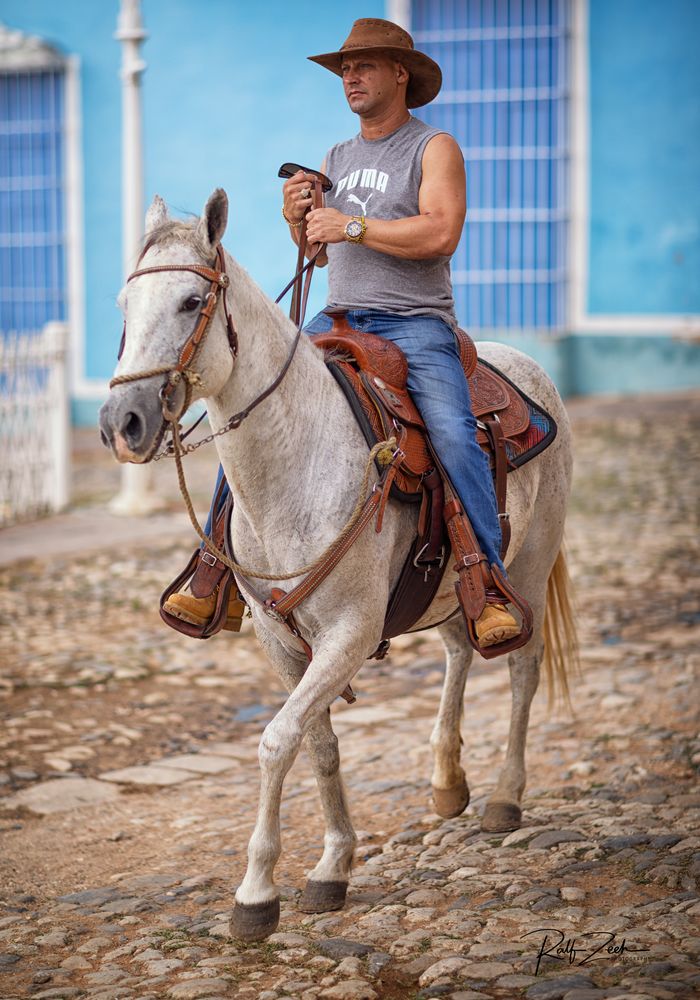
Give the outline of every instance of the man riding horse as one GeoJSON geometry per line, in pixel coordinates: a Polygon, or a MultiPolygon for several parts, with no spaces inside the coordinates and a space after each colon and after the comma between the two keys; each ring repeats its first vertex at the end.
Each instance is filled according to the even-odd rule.
{"type": "MultiPolygon", "coordinates": [[[[284,183],[282,213],[296,244],[306,215],[308,243],[327,245],[317,264],[328,265],[328,308],[345,310],[350,327],[388,339],[401,348],[408,362],[408,387],[428,429],[431,443],[474,530],[487,567],[496,566],[506,575],[500,555],[501,530],[489,460],[476,442],[476,423],[455,337],[456,321],[449,263],[458,244],[466,215],[465,164],[457,141],[444,130],[432,128],[410,114],[409,110],[429,103],[438,94],[442,80],[440,68],[430,57],[414,49],[412,37],[396,24],[380,19],[359,19],[339,51],[308,57],[341,77],[348,106],[360,119],[360,134],[331,148],[321,169],[335,181],[325,207],[312,208],[312,176],[301,169],[284,183]]],[[[163,608],[169,615],[195,625],[205,625],[212,618],[223,576],[230,571],[204,550],[187,592],[173,594],[163,608]]],[[[519,635],[519,625],[503,604],[488,602],[475,626],[480,646],[496,645],[519,635]]],[[[227,491],[221,471],[206,533],[213,531],[227,491]]],[[[304,329],[311,334],[330,331],[332,319],[324,310],[304,329]]],[[[226,628],[239,628],[242,606],[236,596],[231,597],[226,628]]]]}

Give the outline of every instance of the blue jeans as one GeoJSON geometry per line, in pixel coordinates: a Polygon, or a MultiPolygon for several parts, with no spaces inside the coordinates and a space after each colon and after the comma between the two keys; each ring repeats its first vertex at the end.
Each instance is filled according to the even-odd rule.
{"type": "MultiPolygon", "coordinates": [[[[435,451],[445,468],[464,508],[467,512],[482,550],[489,561],[504,569],[500,556],[501,533],[493,482],[488,459],[476,442],[476,422],[472,412],[468,384],[464,374],[454,333],[444,321],[434,316],[403,316],[365,309],[347,312],[347,321],[354,329],[384,337],[399,346],[408,360],[408,387],[428,430],[435,451]]],[[[332,319],[322,311],[304,328],[307,333],[328,332],[332,326],[332,319]]],[[[204,532],[210,534],[211,512],[204,532]]],[[[223,473],[220,467],[217,482],[217,489],[223,473]]]]}

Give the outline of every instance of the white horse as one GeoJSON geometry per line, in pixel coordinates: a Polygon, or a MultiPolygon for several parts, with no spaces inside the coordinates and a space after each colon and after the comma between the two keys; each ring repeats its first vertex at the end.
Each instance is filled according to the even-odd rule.
{"type": "MultiPolygon", "coordinates": [[[[257,822],[249,844],[247,872],[235,896],[231,933],[248,941],[266,937],[279,921],[279,894],[272,877],[281,849],[279,813],[283,782],[304,740],[314,767],[326,822],[323,855],[309,875],[300,907],[310,913],[343,907],[356,841],[339,770],[338,742],[331,725],[330,707],[380,642],[387,602],[411,543],[417,516],[415,507],[389,501],[381,532],[366,530],[323,584],[294,612],[299,630],[314,650],[311,663],[288,630],[250,602],[256,635],[290,694],[284,706],[265,728],[259,747],[261,783],[257,822]]],[[[368,455],[366,442],[319,350],[303,335],[286,376],[276,390],[235,430],[215,440],[235,502],[230,539],[238,561],[263,573],[286,575],[314,560],[331,543],[352,512],[368,455]]],[[[559,431],[554,442],[530,463],[509,475],[508,505],[512,528],[508,559],[510,580],[532,606],[535,630],[529,643],[508,656],[513,705],[505,763],[482,819],[482,830],[503,831],[519,827],[526,776],[524,755],[530,707],[543,659],[549,680],[566,692],[567,655],[575,640],[568,599],[562,539],[572,466],[569,424],[561,399],[549,378],[533,360],[511,347],[481,342],[478,353],[501,370],[556,419],[559,431]]],[[[290,320],[260,291],[245,271],[225,252],[229,306],[240,340],[236,359],[230,350],[220,302],[194,366],[200,377],[192,398],[205,398],[212,429],[217,430],[272,382],[288,355],[296,330],[290,320]]],[[[118,298],[126,320],[125,350],[116,370],[119,376],[172,365],[190,333],[208,283],[193,272],[165,270],[132,278],[118,298]]],[[[431,740],[435,766],[431,777],[435,807],[441,816],[456,816],[465,809],[470,796],[460,761],[460,724],[465,683],[472,655],[454,593],[455,574],[449,569],[430,608],[414,628],[425,628],[448,619],[439,628],[447,653],[444,689],[431,740]]],[[[162,374],[115,386],[99,417],[103,439],[121,463],[149,461],[161,439],[164,425],[159,391],[164,381],[162,374]]],[[[187,223],[169,219],[164,202],[156,196],[146,216],[146,252],[139,267],[212,263],[226,227],[228,201],[220,188],[210,196],[201,219],[187,223]]],[[[180,385],[170,409],[184,406],[185,393],[180,385]]],[[[290,590],[300,579],[278,583],[290,590]]]]}

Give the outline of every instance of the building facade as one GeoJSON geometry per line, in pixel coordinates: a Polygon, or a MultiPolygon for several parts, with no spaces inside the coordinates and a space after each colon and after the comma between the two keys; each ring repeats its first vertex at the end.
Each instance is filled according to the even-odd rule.
{"type": "MultiPolygon", "coordinates": [[[[418,115],[457,136],[466,158],[469,207],[464,235],[452,264],[458,319],[476,338],[505,340],[540,359],[564,393],[664,390],[700,384],[700,68],[700,6],[692,0],[394,0],[368,0],[360,10],[331,5],[320,19],[311,0],[290,7],[278,0],[253,8],[236,0],[141,0],[148,38],[143,48],[144,164],[147,200],[159,192],[177,213],[199,212],[212,189],[222,185],[230,196],[230,217],[226,245],[271,297],[287,282],[295,258],[280,216],[279,164],[288,159],[317,166],[330,145],[358,131],[335,77],[303,57],[341,46],[355,16],[386,16],[401,23],[444,70],[443,92],[418,115]]],[[[115,37],[119,0],[90,5],[83,0],[3,0],[0,61],[0,329],[35,329],[52,319],[68,319],[71,335],[73,415],[77,423],[93,423],[115,361],[122,324],[114,303],[122,281],[120,47],[115,37]]],[[[325,292],[323,274],[317,281],[310,308],[322,308],[325,292]]]]}

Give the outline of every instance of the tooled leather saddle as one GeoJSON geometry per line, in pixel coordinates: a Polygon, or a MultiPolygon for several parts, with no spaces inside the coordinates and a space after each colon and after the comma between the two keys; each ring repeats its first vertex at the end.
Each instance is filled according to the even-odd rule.
{"type": "MultiPolygon", "coordinates": [[[[448,499],[454,495],[436,455],[432,452],[423,421],[407,390],[408,364],[401,350],[391,342],[380,337],[354,330],[347,322],[344,310],[328,310],[334,322],[331,332],[311,335],[312,342],[324,351],[326,363],[343,390],[370,447],[393,436],[398,426],[406,430],[402,447],[404,456],[393,483],[391,495],[406,502],[421,503],[417,535],[390,599],[382,637],[388,647],[388,639],[406,632],[423,616],[437,592],[446,567],[446,553],[456,546],[448,528],[444,490],[449,489],[448,499]]],[[[473,411],[477,421],[477,442],[490,457],[502,534],[501,558],[507,550],[510,534],[507,507],[507,473],[540,453],[556,437],[556,422],[490,364],[478,358],[474,341],[460,329],[457,338],[463,368],[468,381],[473,411]]],[[[489,652],[480,649],[482,655],[499,655],[507,650],[500,646],[489,652]]]]}
{"type": "MultiPolygon", "coordinates": [[[[390,600],[385,619],[382,642],[374,657],[384,656],[391,638],[410,630],[424,615],[443,578],[447,554],[451,549],[460,581],[454,585],[471,643],[487,659],[526,644],[532,633],[532,613],[526,601],[517,594],[495,563],[488,567],[469,520],[437,456],[432,452],[425,426],[407,391],[408,364],[400,349],[382,338],[352,330],[342,311],[335,311],[331,333],[311,336],[316,345],[326,351],[328,367],[342,388],[370,446],[395,436],[400,442],[384,482],[391,495],[404,501],[420,503],[418,531],[390,600]],[[475,623],[488,603],[512,602],[521,615],[521,634],[482,650],[475,631],[475,623]]],[[[501,555],[505,554],[510,535],[506,502],[507,473],[541,452],[557,435],[554,420],[489,363],[477,359],[475,344],[460,330],[457,339],[477,424],[477,441],[490,455],[502,534],[501,555]]],[[[243,605],[234,607],[235,615],[227,619],[228,597],[232,579],[229,570],[209,551],[196,550],[186,570],[161,596],[161,616],[171,627],[203,639],[224,627],[238,629],[243,605]],[[205,626],[188,626],[163,609],[167,598],[194,574],[209,574],[202,583],[203,591],[218,594],[214,616],[205,626]]],[[[275,590],[262,603],[266,612],[284,622],[295,633],[292,610],[309,590],[311,577],[317,586],[334,564],[329,558],[289,594],[275,590]]],[[[310,278],[318,252],[305,266],[306,226],[302,224],[296,274],[290,315],[301,332],[310,278]]],[[[301,168],[313,176],[314,208],[322,204],[322,191],[332,186],[328,178],[294,164],[283,164],[279,176],[289,176],[301,168]]],[[[213,542],[220,549],[228,535],[231,499],[213,521],[213,542]]],[[[277,380],[254,401],[256,406],[280,382],[293,356],[293,349],[277,380]]],[[[381,512],[387,496],[383,486],[376,531],[381,530],[381,512]]],[[[372,510],[373,495],[363,509],[372,510]]],[[[349,687],[342,696],[354,700],[349,687]]],[[[358,521],[359,531],[368,518],[358,521]]]]}

